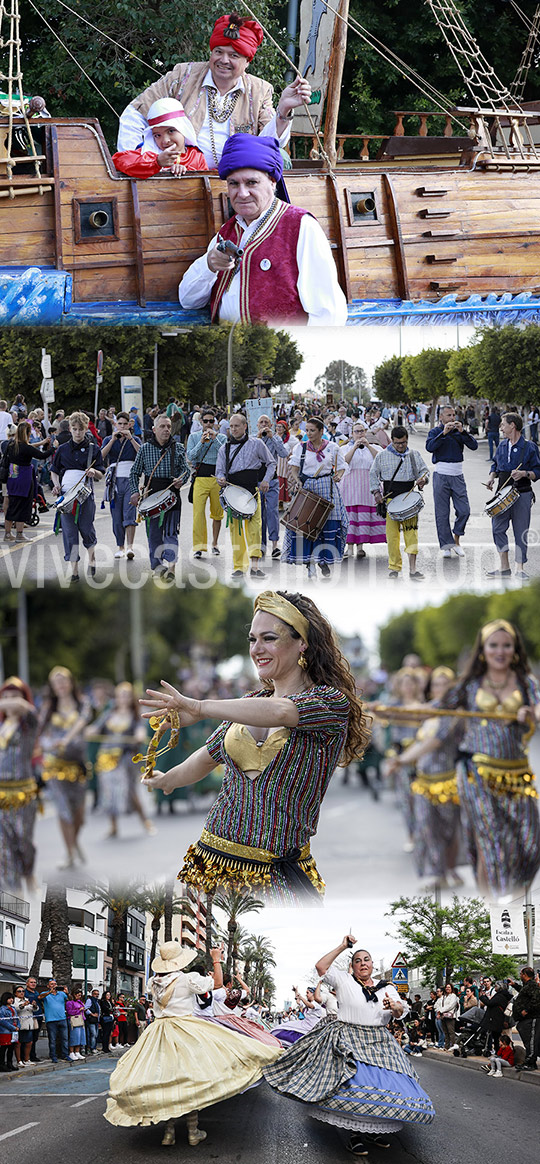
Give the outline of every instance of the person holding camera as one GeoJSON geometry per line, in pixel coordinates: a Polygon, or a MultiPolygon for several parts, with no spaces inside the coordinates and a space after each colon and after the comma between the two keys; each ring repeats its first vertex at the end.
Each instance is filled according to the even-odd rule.
{"type": "Polygon", "coordinates": [[[454,554],[459,557],[464,557],[464,551],[460,544],[460,538],[464,535],[467,522],[470,515],[470,507],[465,479],[463,472],[464,447],[474,450],[478,450],[478,443],[475,438],[465,431],[462,423],[457,420],[455,409],[449,405],[441,408],[439,415],[440,423],[429,432],[426,442],[426,450],[432,454],[433,470],[433,491],[437,534],[443,557],[449,558],[454,554]],[[455,514],[453,532],[450,523],[450,501],[453,505],[455,514]]]}
{"type": "Polygon", "coordinates": [[[194,558],[199,561],[208,548],[206,513],[206,503],[209,501],[212,524],[212,555],[219,556],[220,552],[217,544],[223,518],[223,510],[220,500],[220,488],[216,475],[216,463],[219,449],[226,441],[226,436],[218,431],[216,415],[211,409],[203,408],[201,415],[202,430],[191,432],[188,440],[186,454],[187,460],[192,470],[191,484],[188,498],[193,504],[193,544],[194,558]]]}
{"type": "Polygon", "coordinates": [[[116,558],[123,558],[125,554],[125,544],[127,539],[127,558],[131,561],[134,557],[133,544],[136,530],[137,514],[136,507],[131,504],[129,479],[132,466],[141,445],[141,438],[134,435],[133,422],[127,412],[120,412],[117,416],[113,431],[101,450],[103,460],[109,457],[105,480],[106,498],[109,501],[114,535],[117,545],[116,558]]]}

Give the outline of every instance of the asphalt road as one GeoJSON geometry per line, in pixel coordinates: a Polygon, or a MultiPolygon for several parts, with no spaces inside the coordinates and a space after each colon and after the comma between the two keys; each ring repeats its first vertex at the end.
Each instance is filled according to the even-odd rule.
{"type": "MultiPolygon", "coordinates": [[[[208,1137],[196,1150],[188,1146],[184,1120],[177,1121],[177,1145],[168,1151],[162,1148],[160,1128],[115,1128],[103,1120],[109,1076],[116,1062],[110,1057],[100,1057],[81,1064],[28,1077],[21,1072],[14,1081],[0,1080],[2,1119],[0,1142],[7,1158],[21,1164],[57,1164],[58,1159],[100,1164],[110,1161],[133,1164],[170,1158],[182,1164],[195,1158],[202,1164],[218,1160],[223,1164],[330,1164],[352,1159],[345,1149],[347,1133],[311,1119],[308,1107],[277,1095],[265,1082],[242,1095],[204,1110],[199,1119],[208,1137]]],[[[513,1079],[492,1080],[481,1072],[462,1069],[452,1059],[441,1063],[424,1058],[415,1063],[421,1082],[432,1098],[438,1116],[430,1127],[406,1128],[393,1137],[390,1150],[370,1149],[369,1160],[376,1164],[465,1164],[476,1159],[481,1164],[536,1164],[538,1157],[538,1089],[513,1079]]]]}
{"type": "MultiPolygon", "coordinates": [[[[327,886],[327,897],[341,899],[356,896],[392,899],[397,894],[410,895],[418,892],[419,885],[411,854],[404,852],[405,830],[393,792],[384,787],[378,802],[360,785],[356,776],[351,776],[349,784],[343,785],[343,770],[338,769],[333,778],[323,804],[317,835],[312,843],[312,851],[327,886]]],[[[102,813],[89,811],[80,841],[88,862],[64,874],[70,884],[82,883],[90,876],[102,876],[104,868],[111,882],[137,873],[151,882],[177,873],[188,846],[198,838],[212,798],[206,798],[196,797],[192,807],[186,801],[174,802],[174,814],[169,813],[169,803],[164,803],[162,814],[153,818],[157,828],[157,836],[144,835],[138,816],[132,815],[120,818],[118,839],[105,839],[109,821],[102,813]]],[[[58,879],[57,865],[63,856],[55,810],[47,804],[45,815],[37,815],[35,831],[37,850],[37,877],[47,881],[53,871],[58,879]]],[[[463,894],[476,892],[471,869],[464,865],[460,870],[464,879],[463,894]]],[[[540,741],[537,735],[531,743],[531,761],[535,770],[540,772],[540,741]]],[[[156,813],[152,794],[141,789],[146,810],[156,813]]]]}
{"type": "MultiPolygon", "coordinates": [[[[483,484],[489,471],[487,442],[483,439],[477,452],[465,451],[464,470],[468,486],[471,514],[464,542],[466,558],[443,559],[436,538],[432,488],[429,484],[424,493],[426,504],[420,516],[420,550],[416,568],[425,575],[425,587],[448,590],[483,587],[490,584],[485,572],[499,567],[499,560],[491,536],[491,523],[484,513],[484,506],[490,495],[483,484]]],[[[54,510],[42,515],[39,526],[25,532],[31,540],[24,544],[7,545],[0,540],[0,582],[16,587],[27,581],[40,585],[55,583],[61,586],[69,586],[70,568],[64,561],[61,535],[53,535],[54,510]]],[[[97,575],[87,583],[99,590],[118,581],[131,589],[143,585],[151,578],[144,526],[139,526],[135,540],[135,559],[131,562],[113,558],[116,549],[108,505],[102,510],[103,482],[96,488],[97,575]]],[[[182,491],[182,515],[180,531],[180,558],[176,573],[176,585],[206,588],[217,580],[229,582],[233,567],[228,531],[223,527],[220,537],[221,557],[208,557],[200,563],[193,562],[191,528],[192,508],[187,501],[188,485],[182,491]]],[[[367,547],[367,557],[361,561],[349,560],[334,568],[332,580],[322,584],[412,586],[417,589],[420,583],[410,583],[405,573],[398,582],[388,581],[386,545],[367,547]]],[[[295,589],[307,579],[304,567],[287,565],[267,558],[261,563],[267,577],[262,586],[295,589]]],[[[527,570],[531,578],[540,576],[540,513],[533,513],[529,540],[530,552],[527,570]]],[[[426,426],[421,426],[411,439],[411,446],[421,453],[429,466],[431,458],[425,451],[426,426]]],[[[512,578],[505,584],[520,587],[523,583],[512,578]]],[[[85,568],[86,553],[82,550],[81,574],[85,568]]]]}

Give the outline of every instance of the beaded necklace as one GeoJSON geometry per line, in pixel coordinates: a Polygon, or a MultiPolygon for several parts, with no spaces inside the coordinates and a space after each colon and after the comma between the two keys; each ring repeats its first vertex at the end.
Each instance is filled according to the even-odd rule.
{"type": "Polygon", "coordinates": [[[230,94],[226,94],[223,98],[220,98],[215,90],[206,86],[208,116],[209,120],[209,131],[212,154],[216,167],[219,162],[214,135],[213,122],[220,123],[224,123],[229,120],[233,113],[241,93],[240,88],[230,94]]]}

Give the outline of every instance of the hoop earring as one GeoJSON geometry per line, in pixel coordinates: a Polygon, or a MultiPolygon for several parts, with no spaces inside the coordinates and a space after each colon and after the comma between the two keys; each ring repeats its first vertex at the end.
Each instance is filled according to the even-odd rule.
{"type": "Polygon", "coordinates": [[[517,665],[519,662],[519,656],[517,651],[514,651],[514,653],[512,661],[513,665],[517,665]]]}
{"type": "Polygon", "coordinates": [[[308,665],[306,659],[304,652],[302,652],[299,657],[298,660],[298,664],[303,670],[307,670],[308,665]]]}
{"type": "Polygon", "coordinates": [[[485,656],[483,651],[481,651],[478,657],[478,659],[480,663],[484,663],[485,661],[485,656]]]}

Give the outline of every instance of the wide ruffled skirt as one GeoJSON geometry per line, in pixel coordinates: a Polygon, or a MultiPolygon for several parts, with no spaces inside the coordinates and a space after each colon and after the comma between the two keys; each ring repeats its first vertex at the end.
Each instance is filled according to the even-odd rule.
{"type": "Polygon", "coordinates": [[[468,758],[458,763],[457,778],[464,838],[470,862],[476,875],[487,881],[489,892],[494,897],[505,895],[532,882],[540,866],[540,821],[537,795],[534,778],[526,763],[487,758],[485,763],[468,758]]]}
{"type": "Polygon", "coordinates": [[[311,1104],[311,1117],[348,1129],[369,1132],[397,1132],[404,1123],[430,1124],[435,1114],[431,1101],[420,1085],[414,1068],[396,1041],[384,1028],[359,1026],[338,1021],[320,1025],[285,1052],[279,1061],[264,1071],[265,1078],[271,1086],[288,1096],[311,1104]]]}
{"type": "Polygon", "coordinates": [[[274,1034],[259,1025],[255,1022],[244,1017],[235,1015],[227,1016],[207,1016],[203,1014],[200,1017],[207,1021],[223,1026],[247,1037],[258,1041],[269,1047],[273,1048],[277,1051],[281,1051],[281,1044],[274,1034]]]}
{"type": "Polygon", "coordinates": [[[283,545],[282,561],[295,564],[309,564],[313,559],[331,564],[342,559],[345,547],[349,523],[341,492],[330,476],[305,478],[304,488],[334,502],[333,507],[319,537],[313,539],[291,530],[287,529],[283,545]]]}
{"type": "Polygon", "coordinates": [[[207,1107],[245,1091],[261,1079],[263,1069],[277,1059],[280,1050],[195,1017],[188,1016],[157,1019],[146,1028],[141,1037],[121,1058],[110,1079],[110,1089],[105,1117],[110,1123],[120,1126],[149,1125],[164,1121],[207,1107]]]}

